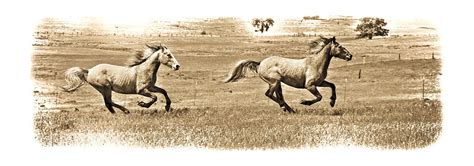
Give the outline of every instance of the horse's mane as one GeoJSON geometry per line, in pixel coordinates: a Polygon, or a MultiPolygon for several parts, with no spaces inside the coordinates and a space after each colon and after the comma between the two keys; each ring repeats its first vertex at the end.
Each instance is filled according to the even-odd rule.
{"type": "Polygon", "coordinates": [[[318,39],[314,40],[311,42],[310,42],[309,46],[309,50],[310,54],[318,54],[326,44],[327,45],[330,41],[331,40],[320,35],[318,39]],[[320,46],[321,41],[322,42],[324,43],[323,47],[320,46]],[[321,48],[318,48],[319,47],[321,48]]]}
{"type": "Polygon", "coordinates": [[[130,58],[127,64],[130,67],[136,66],[141,64],[144,62],[155,52],[162,49],[166,49],[166,46],[162,45],[163,44],[157,45],[150,45],[146,44],[146,47],[142,50],[136,51],[135,55],[130,58]]]}

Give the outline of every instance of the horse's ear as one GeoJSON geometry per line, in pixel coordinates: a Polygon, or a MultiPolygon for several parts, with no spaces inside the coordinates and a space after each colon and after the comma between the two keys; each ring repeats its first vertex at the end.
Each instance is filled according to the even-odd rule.
{"type": "Polygon", "coordinates": [[[157,49],[159,50],[161,50],[159,49],[164,50],[165,47],[161,42],[158,47],[157,45],[157,49]]]}
{"type": "Polygon", "coordinates": [[[336,41],[336,39],[334,35],[331,40],[334,42],[336,41]]]}

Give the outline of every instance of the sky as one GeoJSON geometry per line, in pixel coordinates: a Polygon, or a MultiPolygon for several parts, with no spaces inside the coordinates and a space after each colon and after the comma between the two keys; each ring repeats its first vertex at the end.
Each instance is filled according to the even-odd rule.
{"type": "Polygon", "coordinates": [[[277,18],[298,17],[309,15],[319,15],[324,17],[336,15],[350,15],[355,17],[376,16],[391,19],[414,19],[418,18],[429,19],[434,19],[444,17],[445,13],[438,10],[437,6],[442,6],[439,2],[421,1],[409,1],[405,0],[391,1],[364,0],[352,1],[314,1],[303,0],[281,1],[253,0],[227,1],[215,1],[209,0],[189,1],[185,0],[151,1],[138,0],[132,1],[98,1],[94,0],[72,1],[43,0],[45,1],[32,1],[30,5],[39,7],[33,7],[34,15],[28,16],[36,19],[48,16],[98,16],[106,18],[113,22],[120,22],[125,21],[131,23],[139,23],[152,18],[159,18],[163,19],[170,18],[195,17],[230,16],[245,18],[262,17],[273,17],[277,18]]]}

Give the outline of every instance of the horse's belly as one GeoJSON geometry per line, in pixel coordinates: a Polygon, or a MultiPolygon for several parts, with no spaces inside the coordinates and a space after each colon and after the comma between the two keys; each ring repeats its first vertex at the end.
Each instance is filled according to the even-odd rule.
{"type": "Polygon", "coordinates": [[[136,89],[134,84],[115,84],[112,86],[112,90],[115,92],[125,94],[136,94],[136,89]]]}
{"type": "Polygon", "coordinates": [[[305,79],[303,78],[296,78],[286,77],[282,77],[282,81],[283,83],[296,88],[305,88],[305,79]]]}
{"type": "Polygon", "coordinates": [[[136,82],[135,77],[131,76],[127,76],[127,74],[122,74],[124,75],[121,75],[112,79],[112,90],[118,93],[129,94],[134,94],[137,92],[136,89],[136,82]]]}
{"type": "Polygon", "coordinates": [[[305,88],[305,79],[306,81],[305,69],[298,65],[293,65],[295,66],[286,65],[288,66],[282,66],[282,67],[279,72],[281,76],[281,81],[286,84],[292,86],[296,88],[305,88]]]}

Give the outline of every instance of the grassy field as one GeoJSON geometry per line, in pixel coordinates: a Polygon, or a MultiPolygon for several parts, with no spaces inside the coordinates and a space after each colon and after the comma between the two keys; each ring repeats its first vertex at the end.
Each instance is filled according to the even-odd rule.
{"type": "MultiPolygon", "coordinates": [[[[337,37],[339,42],[355,55],[353,61],[333,60],[330,66],[328,80],[336,84],[338,97],[335,109],[329,106],[330,89],[320,88],[323,97],[322,101],[312,106],[305,106],[298,104],[300,100],[313,98],[309,92],[283,86],[283,93],[288,104],[297,110],[298,114],[286,114],[263,94],[268,86],[255,75],[236,83],[224,84],[220,82],[237,61],[243,59],[261,60],[270,55],[276,55],[293,58],[302,58],[307,54],[308,44],[314,37],[232,35],[236,31],[226,30],[221,37],[205,36],[133,36],[107,35],[97,36],[77,35],[49,36],[47,45],[34,46],[32,69],[32,78],[35,84],[33,94],[35,98],[34,124],[36,136],[39,143],[45,146],[68,145],[99,145],[108,144],[143,147],[172,147],[191,146],[224,149],[284,148],[315,147],[331,145],[352,145],[379,148],[400,148],[405,149],[425,147],[435,142],[442,130],[442,124],[439,81],[441,63],[437,36],[425,35],[412,35],[388,37],[371,40],[362,39],[356,40],[350,35],[337,37]],[[135,50],[142,49],[145,42],[158,41],[165,43],[172,51],[182,66],[179,71],[173,71],[165,67],[160,68],[157,85],[167,90],[172,100],[172,111],[167,114],[164,110],[164,98],[159,95],[159,100],[149,109],[140,108],[136,103],[147,98],[136,95],[113,94],[113,100],[131,110],[131,114],[110,114],[104,106],[101,95],[87,84],[73,93],[62,92],[57,88],[64,84],[64,71],[71,67],[77,66],[89,68],[101,63],[123,65],[135,50]],[[424,86],[424,98],[422,98],[423,82],[424,86]]],[[[184,24],[197,30],[207,24],[201,22],[184,24]]],[[[216,24],[224,24],[227,19],[218,19],[216,24]]],[[[213,29],[212,33],[219,35],[219,29],[213,29]]],[[[243,27],[235,23],[238,31],[243,27]]]]}

